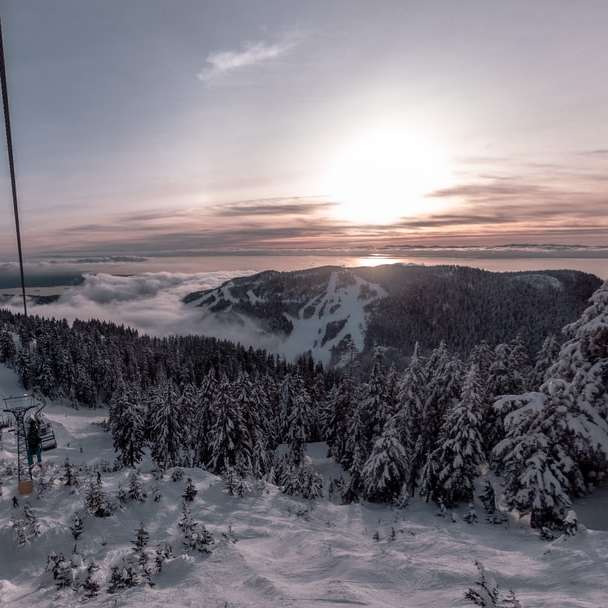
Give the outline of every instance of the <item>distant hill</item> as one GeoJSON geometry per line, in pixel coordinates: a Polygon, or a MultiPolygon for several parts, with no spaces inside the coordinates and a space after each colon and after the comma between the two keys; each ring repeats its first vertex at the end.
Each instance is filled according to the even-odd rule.
{"type": "Polygon", "coordinates": [[[569,270],[497,273],[462,266],[426,266],[394,264],[374,267],[347,268],[328,266],[293,272],[268,271],[231,280],[214,289],[189,294],[183,299],[186,304],[200,308],[205,325],[235,336],[242,332],[244,342],[256,342],[291,357],[307,351],[325,364],[340,365],[355,351],[364,361],[376,345],[385,346],[388,360],[402,366],[418,341],[423,351],[428,351],[444,339],[451,350],[465,354],[481,340],[486,340],[492,345],[512,339],[519,333],[532,353],[539,348],[545,336],[551,333],[559,335],[563,326],[577,318],[593,291],[599,287],[601,280],[591,274],[569,270]]]}

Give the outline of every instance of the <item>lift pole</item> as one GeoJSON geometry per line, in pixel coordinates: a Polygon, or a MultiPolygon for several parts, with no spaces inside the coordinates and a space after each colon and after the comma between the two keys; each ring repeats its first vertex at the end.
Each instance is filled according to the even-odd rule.
{"type": "MultiPolygon", "coordinates": [[[[18,490],[21,495],[27,495],[32,493],[33,487],[31,467],[29,464],[27,439],[25,425],[25,417],[28,412],[38,406],[32,402],[21,405],[17,404],[9,407],[5,407],[4,411],[13,415],[15,422],[15,432],[17,443],[17,460],[18,490]]],[[[5,405],[9,406],[9,402],[27,400],[27,396],[21,397],[10,397],[4,398],[5,405]]]]}
{"type": "Polygon", "coordinates": [[[3,108],[8,157],[12,192],[12,196],[19,260],[21,288],[23,301],[24,316],[27,316],[27,308],[23,262],[17,194],[11,130],[5,60],[1,18],[0,20],[0,78],[2,90],[3,108]]]}

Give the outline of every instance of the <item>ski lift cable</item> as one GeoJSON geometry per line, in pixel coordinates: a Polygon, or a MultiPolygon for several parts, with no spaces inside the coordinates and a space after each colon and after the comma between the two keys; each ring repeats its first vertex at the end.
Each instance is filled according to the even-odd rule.
{"type": "Polygon", "coordinates": [[[23,261],[18,206],[18,202],[15,173],[9,107],[5,60],[2,26],[1,18],[0,21],[0,77],[2,92],[3,108],[7,149],[9,165],[14,216],[17,242],[19,262],[21,287],[23,302],[24,316],[27,317],[27,307],[25,285],[23,261]]]}

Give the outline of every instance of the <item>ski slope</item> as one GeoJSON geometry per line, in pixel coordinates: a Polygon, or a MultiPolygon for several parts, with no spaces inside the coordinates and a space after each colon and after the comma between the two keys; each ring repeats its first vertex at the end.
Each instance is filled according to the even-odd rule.
{"type": "MultiPolygon", "coordinates": [[[[77,551],[87,559],[96,559],[103,591],[87,605],[110,606],[253,608],[347,606],[430,608],[467,606],[462,593],[475,578],[474,560],[481,560],[505,589],[513,588],[525,607],[604,608],[608,602],[608,492],[601,492],[581,502],[580,517],[590,527],[575,536],[544,543],[521,522],[511,520],[508,527],[486,524],[479,506],[480,523],[470,525],[461,520],[465,510],[455,511],[455,521],[437,516],[435,507],[416,500],[404,511],[369,504],[342,506],[325,499],[312,503],[282,495],[275,486],[267,485],[261,494],[242,498],[227,496],[220,479],[200,469],[184,471],[195,483],[199,492],[191,506],[194,518],[203,522],[217,540],[211,556],[184,554],[177,524],[185,481],[153,480],[148,459],[140,467],[148,496],[157,483],[163,496],[159,502],[130,503],[107,519],[86,516],[77,551]],[[171,542],[175,555],[154,579],[155,587],[137,587],[112,596],[105,591],[110,566],[130,550],[130,542],[140,521],[148,528],[151,548],[158,542],[171,542]]],[[[47,554],[53,550],[70,556],[74,543],[68,527],[74,510],[82,510],[82,489],[67,488],[58,480],[43,498],[27,498],[41,523],[42,535],[21,549],[13,541],[10,522],[15,481],[3,476],[4,486],[0,504],[0,606],[53,608],[82,605],[82,595],[69,590],[57,591],[49,574],[44,572],[47,554]]],[[[57,433],[58,449],[44,454],[48,473],[68,457],[73,464],[92,465],[114,458],[110,437],[100,426],[104,411],[77,410],[53,403],[46,409],[57,433]]],[[[310,444],[307,453],[313,465],[327,478],[338,473],[338,466],[326,458],[323,444],[310,444]]],[[[129,473],[125,470],[102,475],[104,491],[114,497],[119,484],[126,485],[129,473]]],[[[12,372],[0,366],[0,395],[22,391],[12,372]]],[[[11,433],[4,433],[0,470],[14,457],[14,439],[11,433]]]]}

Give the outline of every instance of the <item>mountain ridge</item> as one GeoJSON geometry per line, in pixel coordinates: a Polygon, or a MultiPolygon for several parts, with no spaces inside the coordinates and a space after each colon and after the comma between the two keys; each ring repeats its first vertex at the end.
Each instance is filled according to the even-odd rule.
{"type": "Polygon", "coordinates": [[[254,341],[259,339],[290,359],[309,350],[315,358],[331,366],[343,364],[353,351],[365,360],[375,345],[386,347],[389,359],[401,367],[418,341],[423,350],[433,349],[442,339],[454,350],[464,354],[483,338],[492,344],[511,339],[520,332],[530,352],[537,350],[548,333],[558,334],[563,326],[576,318],[601,280],[594,275],[573,270],[541,270],[497,273],[464,266],[435,266],[388,264],[374,267],[352,267],[328,266],[285,272],[271,270],[229,280],[215,288],[191,293],[182,298],[185,304],[202,309],[201,317],[222,327],[241,328],[243,335],[254,341]]]}

